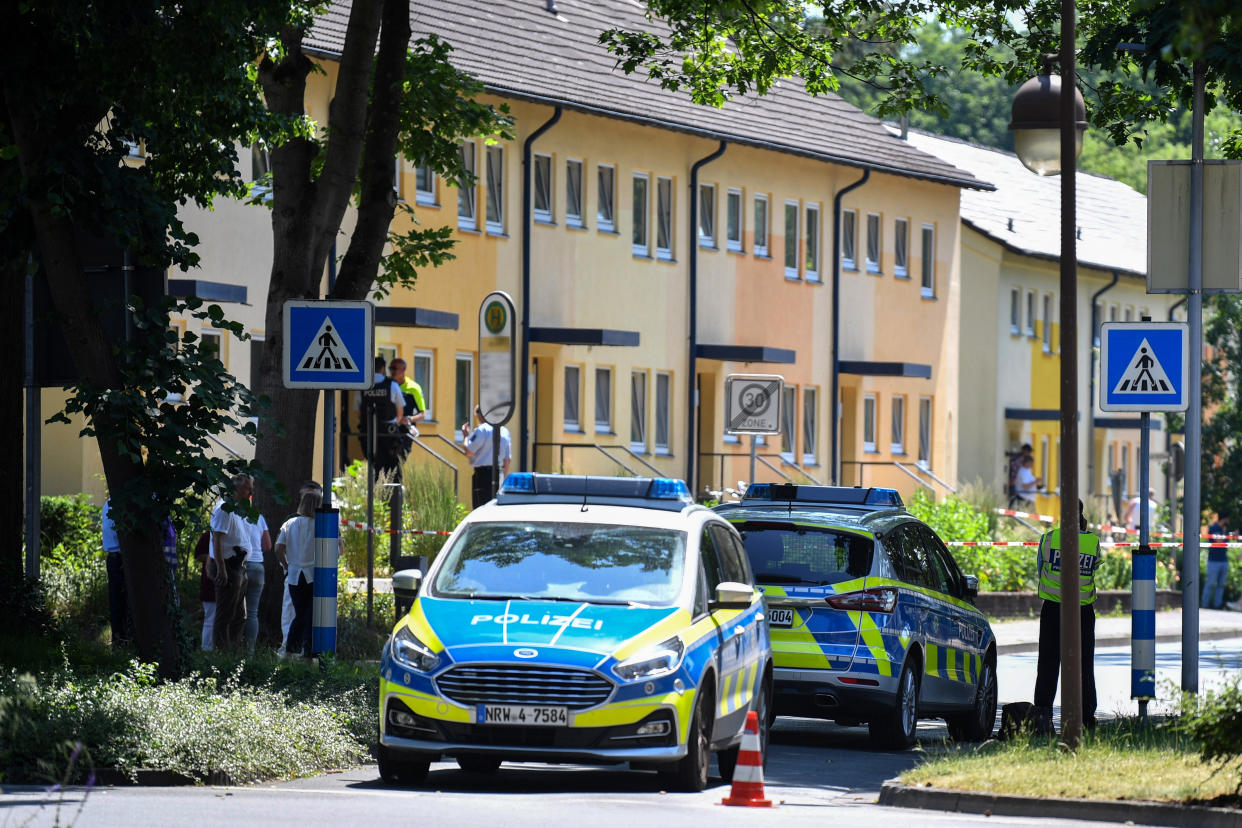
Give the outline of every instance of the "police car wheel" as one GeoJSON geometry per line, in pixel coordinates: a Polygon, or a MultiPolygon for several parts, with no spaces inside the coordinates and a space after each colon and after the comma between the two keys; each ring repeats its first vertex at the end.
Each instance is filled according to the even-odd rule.
{"type": "Polygon", "coordinates": [[[701,792],[707,787],[711,752],[710,747],[710,723],[707,719],[707,714],[715,708],[710,695],[701,692],[693,711],[687,736],[687,752],[686,756],[661,774],[669,778],[668,787],[685,792],[701,792]]]}
{"type": "Polygon", "coordinates": [[[950,737],[956,741],[977,742],[991,738],[995,727],[995,719],[997,707],[997,686],[994,657],[990,655],[984,663],[979,677],[974,707],[967,713],[946,717],[950,737]]]}
{"type": "Polygon", "coordinates": [[[496,772],[499,768],[501,764],[501,760],[484,756],[459,756],[456,760],[461,770],[470,773],[488,774],[496,772]]]}
{"type": "Polygon", "coordinates": [[[381,778],[386,784],[407,786],[420,784],[425,780],[430,764],[430,760],[400,760],[393,758],[388,749],[380,745],[378,751],[378,765],[381,778]]]}
{"type": "Polygon", "coordinates": [[[886,711],[869,722],[870,739],[879,747],[902,750],[910,747],[914,742],[917,730],[919,677],[917,659],[907,658],[898,681],[895,703],[891,710],[886,711]]]}

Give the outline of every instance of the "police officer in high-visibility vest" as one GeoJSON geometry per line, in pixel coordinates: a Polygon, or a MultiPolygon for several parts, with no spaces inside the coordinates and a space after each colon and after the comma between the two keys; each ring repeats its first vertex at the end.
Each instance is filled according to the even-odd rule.
{"type": "MultiPolygon", "coordinates": [[[[1044,600],[1041,610],[1037,670],[1033,706],[1050,720],[1060,672],[1061,572],[1061,531],[1059,527],[1044,534],[1040,539],[1038,563],[1038,596],[1044,600]]],[[[1094,572],[1100,561],[1099,538],[1088,531],[1081,499],[1079,505],[1080,532],[1079,539],[1080,570],[1079,591],[1082,669],[1083,724],[1094,729],[1097,701],[1094,673],[1095,617],[1094,606],[1096,595],[1094,572]]]]}

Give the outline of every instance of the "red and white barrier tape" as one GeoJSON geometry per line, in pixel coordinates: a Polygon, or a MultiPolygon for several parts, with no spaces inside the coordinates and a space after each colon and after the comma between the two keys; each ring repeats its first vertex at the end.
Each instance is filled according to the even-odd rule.
{"type": "Polygon", "coordinates": [[[380,529],[371,529],[367,524],[359,522],[341,519],[340,524],[345,527],[367,531],[377,534],[400,534],[423,535],[449,535],[452,531],[444,530],[429,530],[405,529],[397,531],[380,529]]]}
{"type": "MultiPolygon", "coordinates": [[[[999,508],[995,508],[994,513],[1005,516],[1032,519],[1051,524],[1058,523],[1060,519],[1053,516],[999,508]]],[[[1123,534],[1136,536],[1140,533],[1138,529],[1131,529],[1121,526],[1110,524],[1089,524],[1090,529],[1110,534],[1123,534]]],[[[1242,535],[1234,534],[1218,535],[1200,534],[1201,540],[1236,540],[1242,538],[1242,535]]],[[[1183,533],[1174,533],[1154,531],[1149,533],[1151,537],[1174,538],[1184,538],[1183,533]]]]}
{"type": "MultiPolygon", "coordinates": [[[[968,542],[957,541],[955,542],[946,542],[946,546],[955,547],[1035,547],[1039,545],[1039,541],[990,541],[968,542]]],[[[1242,542],[1210,542],[1201,544],[1201,548],[1235,548],[1242,549],[1242,542]]],[[[1181,549],[1184,544],[1176,542],[1155,542],[1147,545],[1154,549],[1181,549]]],[[[1105,548],[1129,548],[1138,547],[1142,544],[1126,541],[1114,543],[1105,542],[1101,545],[1105,548]]]]}

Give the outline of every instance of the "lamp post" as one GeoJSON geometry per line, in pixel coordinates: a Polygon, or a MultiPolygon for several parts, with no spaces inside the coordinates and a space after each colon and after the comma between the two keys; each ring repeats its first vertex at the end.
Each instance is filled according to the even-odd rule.
{"type": "Polygon", "coordinates": [[[1015,134],[1015,149],[1022,163],[1038,175],[1062,175],[1061,200],[1060,305],[1060,404],[1061,590],[1060,623],[1062,740],[1073,748],[1080,742],[1083,722],[1081,625],[1079,604],[1078,425],[1076,206],[1076,168],[1086,123],[1084,102],[1076,87],[1075,12],[1074,0],[1062,0],[1060,78],[1051,74],[1050,62],[1055,56],[1046,56],[1043,74],[1026,82],[1014,97],[1010,127],[1015,134]],[[1075,91],[1073,95],[1061,95],[1063,88],[1075,91]]]}

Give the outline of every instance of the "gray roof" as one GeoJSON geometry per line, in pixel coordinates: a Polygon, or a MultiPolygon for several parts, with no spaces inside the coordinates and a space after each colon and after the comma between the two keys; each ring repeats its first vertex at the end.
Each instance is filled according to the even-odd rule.
{"type": "MultiPolygon", "coordinates": [[[[433,32],[454,46],[453,64],[478,78],[490,92],[503,96],[553,104],[576,110],[877,171],[968,188],[991,189],[984,181],[891,135],[881,123],[834,95],[810,96],[799,81],[784,80],[765,96],[739,96],[721,108],[693,105],[686,93],[667,92],[640,72],[627,76],[617,67],[615,58],[598,42],[599,33],[614,26],[658,32],[667,31],[663,24],[645,20],[646,4],[635,0],[557,0],[555,15],[546,10],[545,0],[419,0],[411,7],[411,25],[416,38],[433,32]]],[[[316,23],[304,42],[307,50],[328,57],[340,56],[344,40],[351,0],[336,0],[316,23]]]]}
{"type": "MultiPolygon", "coordinates": [[[[1027,170],[1013,153],[918,131],[909,131],[909,143],[997,185],[994,192],[963,192],[960,209],[962,221],[996,242],[1024,254],[1059,261],[1061,176],[1041,177],[1027,170]]],[[[1146,274],[1147,224],[1147,197],[1123,183],[1101,175],[1080,172],[1077,177],[1077,224],[1081,231],[1075,247],[1080,264],[1142,276],[1146,274]]]]}

